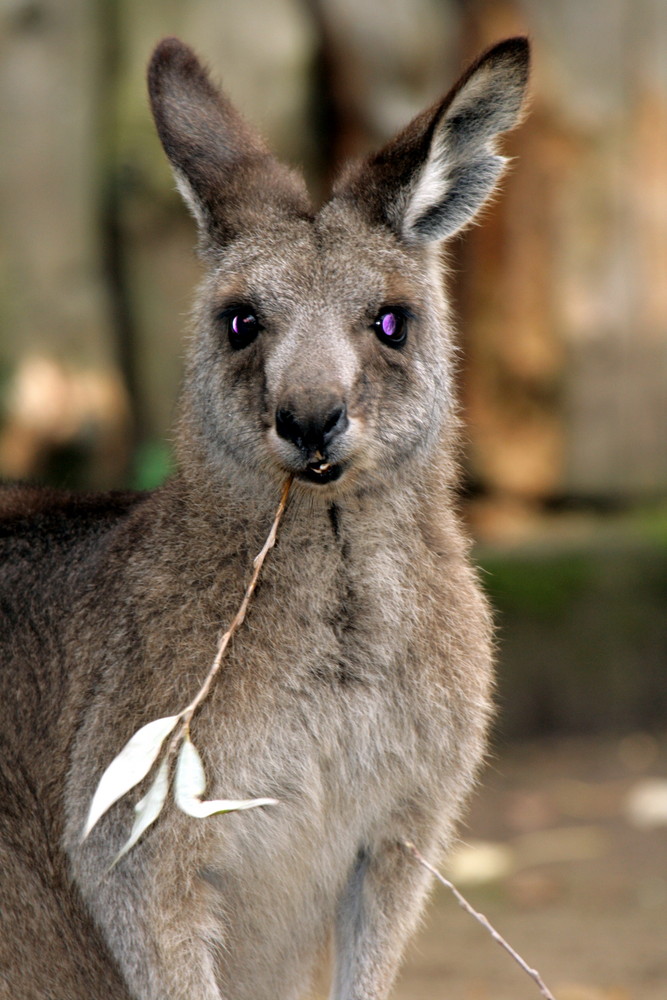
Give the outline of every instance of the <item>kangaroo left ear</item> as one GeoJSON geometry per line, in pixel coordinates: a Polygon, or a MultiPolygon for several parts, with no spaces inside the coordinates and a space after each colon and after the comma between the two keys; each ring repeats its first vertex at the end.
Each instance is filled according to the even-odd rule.
{"type": "Polygon", "coordinates": [[[525,37],[517,37],[502,42],[492,48],[473,64],[446,97],[435,106],[419,116],[391,142],[345,179],[337,194],[350,199],[374,221],[387,224],[408,242],[438,241],[450,237],[471,221],[492,192],[508,161],[496,152],[497,137],[517,124],[520,117],[528,78],[530,45],[525,37]]]}
{"type": "Polygon", "coordinates": [[[243,230],[289,215],[309,214],[310,207],[303,180],[274,158],[261,139],[214,84],[192,50],[176,38],[165,38],[157,46],[149,63],[148,82],[151,105],[159,137],[173,168],[178,186],[199,227],[202,248],[223,246],[243,230]]]}

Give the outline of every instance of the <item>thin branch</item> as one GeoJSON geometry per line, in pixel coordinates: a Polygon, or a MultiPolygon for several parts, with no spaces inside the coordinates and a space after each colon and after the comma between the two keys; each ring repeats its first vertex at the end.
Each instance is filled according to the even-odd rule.
{"type": "Polygon", "coordinates": [[[403,845],[423,867],[427,869],[437,880],[452,892],[460,906],[486,929],[497,943],[508,952],[511,956],[520,966],[536,983],[543,997],[547,1000],[556,1000],[553,995],[544,983],[538,972],[527,964],[524,960],[495,929],[484,915],[474,909],[454,885],[437,871],[419,852],[413,843],[408,841],[403,841],[403,845]]]}
{"type": "Polygon", "coordinates": [[[275,543],[279,525],[285,510],[293,478],[289,476],[284,483],[279,504],[266,542],[253,563],[254,569],[240,606],[228,630],[221,636],[213,663],[203,684],[189,705],[179,714],[155,720],[139,729],[103,773],[92,801],[82,840],[105,812],[149,773],[160,753],[166,736],[171,733],[171,739],[159,765],[158,773],[149,791],[135,807],[135,822],[129,838],[109,868],[107,874],[157,819],[162,810],[169,790],[171,762],[179,747],[190,751],[189,765],[176,770],[176,802],[182,810],[196,816],[210,815],[214,812],[226,812],[273,804],[276,800],[266,798],[249,800],[212,800],[204,803],[200,797],[205,789],[205,774],[199,755],[189,737],[190,723],[195,712],[208,695],[232,636],[243,622],[265,560],[275,543]],[[183,799],[179,802],[179,785],[184,785],[180,778],[185,775],[185,784],[193,785],[183,799]],[[128,776],[128,759],[131,765],[128,776]]]}
{"type": "Polygon", "coordinates": [[[183,736],[188,730],[191,719],[200,705],[207,697],[213,682],[221,666],[226,650],[233,635],[243,623],[263,565],[267,555],[275,544],[279,525],[285,510],[290,489],[294,478],[289,476],[283,486],[281,497],[271,528],[263,547],[253,562],[254,570],[240,606],[231,624],[225,633],[221,636],[216,654],[209,672],[200,689],[191,702],[181,713],[182,722],[172,738],[168,751],[169,756],[173,755],[183,736]]]}

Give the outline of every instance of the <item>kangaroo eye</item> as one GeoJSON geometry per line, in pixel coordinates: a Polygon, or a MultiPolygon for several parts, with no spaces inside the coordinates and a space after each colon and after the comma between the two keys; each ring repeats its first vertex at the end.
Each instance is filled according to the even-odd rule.
{"type": "Polygon", "coordinates": [[[228,337],[230,345],[234,350],[240,350],[248,346],[254,341],[261,329],[260,321],[250,307],[237,307],[223,314],[226,321],[228,337]]]}
{"type": "Polygon", "coordinates": [[[404,313],[392,307],[381,310],[374,322],[373,327],[376,334],[379,340],[389,346],[395,348],[402,346],[405,342],[407,338],[407,321],[404,313]]]}

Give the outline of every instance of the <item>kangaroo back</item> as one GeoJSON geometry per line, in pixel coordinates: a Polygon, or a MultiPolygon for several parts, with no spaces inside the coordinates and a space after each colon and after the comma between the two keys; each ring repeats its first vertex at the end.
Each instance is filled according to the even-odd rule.
{"type": "Polygon", "coordinates": [[[66,751],[75,720],[63,712],[72,666],[63,659],[59,640],[61,624],[71,612],[70,589],[85,553],[141,498],[126,493],[100,497],[66,495],[29,487],[4,487],[0,492],[0,688],[0,968],[0,997],[88,1000],[92,997],[126,1000],[131,996],[72,880],[61,845],[64,829],[64,785],[68,762],[66,751]]]}
{"type": "Polygon", "coordinates": [[[24,489],[5,494],[0,587],[2,673],[0,783],[0,972],[12,996],[162,1000],[295,1000],[306,993],[320,952],[334,938],[333,1000],[383,1000],[388,997],[402,951],[422,908],[428,880],[401,846],[407,838],[432,860],[448,845],[483,755],[491,681],[491,624],[451,499],[456,480],[455,349],[443,284],[442,244],[476,216],[505,166],[495,142],[520,116],[529,60],[525,39],[510,39],[484,54],[449,93],[372,157],[349,168],[318,212],[311,207],[302,179],[277,161],[216,87],[189,48],[168,38],[154,52],[149,71],[150,98],[159,136],[196,222],[205,274],[197,299],[177,431],[178,472],[155,494],[76,499],[24,489]],[[85,819],[102,772],[141,725],[182,710],[196,692],[214,657],[220,632],[234,616],[288,476],[293,481],[277,544],[265,566],[244,627],[236,634],[212,690],[191,724],[214,798],[278,800],[265,808],[196,820],[169,803],[141,840],[110,870],[134,820],[132,795],[118,801],[82,842],[85,819]]]}

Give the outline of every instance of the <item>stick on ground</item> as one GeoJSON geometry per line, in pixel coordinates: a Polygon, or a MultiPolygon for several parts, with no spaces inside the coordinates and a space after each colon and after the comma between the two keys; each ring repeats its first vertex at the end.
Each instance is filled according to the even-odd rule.
{"type": "Polygon", "coordinates": [[[413,843],[404,840],[403,845],[421,865],[427,869],[437,880],[452,892],[460,906],[484,927],[498,944],[507,951],[510,955],[520,966],[536,983],[543,997],[547,1000],[557,1000],[544,983],[539,973],[528,965],[525,961],[497,931],[484,915],[474,909],[454,885],[437,871],[419,852],[413,843]]]}

